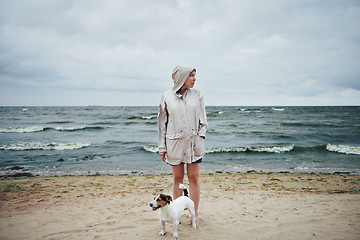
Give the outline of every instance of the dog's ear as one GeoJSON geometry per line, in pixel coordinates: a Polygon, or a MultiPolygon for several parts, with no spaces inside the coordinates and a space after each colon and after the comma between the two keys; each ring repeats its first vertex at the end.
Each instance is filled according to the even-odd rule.
{"type": "Polygon", "coordinates": [[[169,195],[167,195],[166,201],[169,205],[172,200],[172,197],[169,195]]]}

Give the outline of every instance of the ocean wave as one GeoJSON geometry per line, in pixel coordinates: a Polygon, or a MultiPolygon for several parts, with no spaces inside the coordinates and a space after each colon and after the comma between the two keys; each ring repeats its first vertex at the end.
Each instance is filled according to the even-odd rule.
{"type": "Polygon", "coordinates": [[[286,109],[282,108],[272,108],[272,110],[277,111],[284,111],[286,109]]]}
{"type": "Polygon", "coordinates": [[[245,147],[231,147],[227,148],[207,148],[205,149],[205,153],[212,153],[229,152],[246,152],[247,150],[247,148],[245,147]]]}
{"type": "Polygon", "coordinates": [[[143,115],[139,116],[131,116],[126,119],[142,119],[149,120],[157,118],[157,115],[143,115]]]}
{"type": "MultiPolygon", "coordinates": [[[[292,145],[284,146],[264,146],[242,147],[230,147],[218,148],[214,147],[205,149],[205,153],[211,154],[212,153],[242,153],[246,152],[273,153],[283,153],[293,151],[297,152],[310,151],[316,150],[317,151],[327,151],[346,154],[351,154],[360,155],[360,147],[341,145],[328,144],[324,145],[320,145],[309,147],[305,147],[292,145]]],[[[146,145],[142,147],[145,151],[154,153],[158,152],[158,147],[153,145],[146,145]]]]}
{"type": "Polygon", "coordinates": [[[58,131],[75,131],[87,129],[103,129],[103,127],[97,126],[90,127],[88,126],[84,126],[56,127],[36,126],[31,126],[29,127],[16,127],[4,128],[0,128],[0,133],[30,133],[44,131],[52,129],[58,131]]]}
{"type": "Polygon", "coordinates": [[[131,145],[129,146],[134,145],[138,143],[135,141],[130,141],[114,140],[109,140],[104,143],[107,145],[113,146],[124,145],[131,145]]]}
{"type": "MultiPolygon", "coordinates": [[[[294,147],[293,145],[289,146],[265,146],[245,147],[235,147],[215,148],[207,148],[205,149],[205,153],[211,154],[212,153],[219,153],[238,152],[236,153],[243,152],[255,152],[276,153],[282,153],[292,151],[294,147]]],[[[146,145],[142,148],[146,151],[155,153],[158,152],[158,147],[153,145],[146,145]]]]}
{"type": "Polygon", "coordinates": [[[158,147],[153,145],[146,145],[142,147],[144,148],[143,149],[146,151],[150,152],[155,153],[159,152],[158,147]]]}
{"type": "Polygon", "coordinates": [[[227,112],[221,111],[215,111],[213,112],[208,112],[206,113],[208,117],[217,117],[217,116],[225,114],[227,112]]]}
{"type": "Polygon", "coordinates": [[[157,116],[141,116],[142,119],[144,119],[148,120],[157,118],[157,116]]]}
{"type": "Polygon", "coordinates": [[[25,143],[6,145],[0,145],[0,150],[24,151],[27,150],[71,150],[78,149],[90,146],[92,144],[90,143],[59,143],[53,142],[51,143],[25,143]]]}
{"type": "Polygon", "coordinates": [[[71,131],[82,130],[88,128],[87,126],[78,126],[76,127],[56,127],[52,128],[58,131],[71,131]]]}
{"type": "Polygon", "coordinates": [[[72,121],[49,121],[51,122],[47,122],[47,124],[69,124],[74,122],[72,121]]]}
{"type": "Polygon", "coordinates": [[[72,127],[55,127],[51,129],[54,129],[58,131],[75,131],[89,129],[96,129],[94,130],[104,129],[104,127],[98,126],[76,126],[72,127]]]}
{"type": "Polygon", "coordinates": [[[27,133],[43,131],[48,129],[47,127],[39,126],[33,126],[29,127],[16,127],[4,128],[0,128],[0,133],[27,133]]]}
{"type": "Polygon", "coordinates": [[[205,152],[208,153],[212,153],[231,152],[255,152],[280,153],[292,151],[294,147],[295,146],[291,145],[289,146],[264,146],[244,147],[239,147],[219,148],[206,148],[205,152]]]}
{"type": "Polygon", "coordinates": [[[244,108],[239,110],[243,113],[261,113],[265,110],[260,108],[248,109],[244,108]]]}
{"type": "Polygon", "coordinates": [[[360,155],[360,147],[353,146],[341,145],[327,144],[326,146],[326,150],[333,152],[348,154],[351,154],[360,155]]]}

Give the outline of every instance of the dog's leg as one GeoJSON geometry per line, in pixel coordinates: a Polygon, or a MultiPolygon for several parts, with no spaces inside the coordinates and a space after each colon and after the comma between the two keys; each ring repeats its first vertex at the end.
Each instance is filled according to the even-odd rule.
{"type": "Polygon", "coordinates": [[[196,226],[195,215],[195,211],[194,206],[191,206],[189,209],[190,212],[192,216],[192,227],[194,228],[198,227],[196,226]]]}
{"type": "Polygon", "coordinates": [[[173,223],[174,227],[173,231],[173,235],[177,240],[178,236],[177,230],[179,223],[179,221],[174,221],[173,223]]]}
{"type": "Polygon", "coordinates": [[[162,230],[163,231],[159,232],[159,236],[160,235],[164,236],[166,232],[165,229],[165,221],[160,220],[162,221],[160,221],[162,226],[162,230]]]}

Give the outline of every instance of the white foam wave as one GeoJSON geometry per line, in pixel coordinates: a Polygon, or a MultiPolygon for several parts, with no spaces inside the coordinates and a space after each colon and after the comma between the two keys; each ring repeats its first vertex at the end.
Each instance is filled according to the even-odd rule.
{"type": "Polygon", "coordinates": [[[155,153],[159,151],[157,146],[151,145],[147,145],[143,146],[143,149],[146,151],[155,153]]]}
{"type": "Polygon", "coordinates": [[[205,149],[205,153],[212,153],[229,152],[246,152],[247,150],[247,148],[245,147],[232,147],[228,148],[207,148],[205,149]]]}
{"type": "Polygon", "coordinates": [[[14,127],[4,128],[0,128],[0,133],[30,133],[43,131],[49,129],[53,129],[59,131],[69,131],[82,130],[88,128],[87,126],[82,126],[64,127],[54,127],[36,126],[32,126],[28,127],[14,127]]]}
{"type": "Polygon", "coordinates": [[[80,130],[85,129],[88,127],[86,126],[78,126],[76,127],[55,127],[54,129],[58,131],[69,131],[80,130]]]}
{"type": "Polygon", "coordinates": [[[149,116],[143,116],[140,118],[150,120],[158,117],[156,116],[153,115],[149,116]]]}
{"type": "MultiPolygon", "coordinates": [[[[293,144],[290,146],[273,146],[245,147],[238,147],[218,148],[207,148],[205,149],[205,153],[217,153],[236,152],[248,152],[246,151],[253,152],[261,152],[276,153],[280,153],[292,151],[294,148],[293,144]]],[[[142,148],[146,151],[155,153],[158,152],[158,147],[153,145],[146,145],[142,148]]]]}
{"type": "Polygon", "coordinates": [[[24,133],[37,132],[42,131],[46,129],[47,129],[47,127],[39,126],[32,126],[30,127],[16,127],[4,128],[0,128],[0,132],[3,133],[24,133]]]}
{"type": "Polygon", "coordinates": [[[327,144],[326,147],[327,150],[329,151],[341,153],[347,154],[351,154],[360,155],[360,147],[352,146],[341,145],[327,144]]]}
{"type": "Polygon", "coordinates": [[[277,111],[284,111],[286,109],[282,108],[272,108],[272,110],[277,111]]]}
{"type": "Polygon", "coordinates": [[[78,149],[90,146],[92,144],[90,143],[57,143],[54,142],[50,143],[23,143],[7,145],[0,145],[0,150],[11,150],[15,151],[34,150],[71,150],[78,149]]]}
{"type": "Polygon", "coordinates": [[[250,147],[249,149],[250,151],[259,152],[279,153],[288,152],[294,149],[294,145],[289,145],[291,146],[277,146],[259,147],[250,147]]]}
{"type": "Polygon", "coordinates": [[[264,110],[265,109],[240,109],[242,113],[262,113],[264,110]]]}
{"type": "Polygon", "coordinates": [[[292,151],[294,148],[294,146],[292,145],[290,146],[266,146],[246,147],[240,147],[220,148],[208,148],[204,151],[207,153],[226,152],[245,152],[249,151],[252,152],[261,152],[276,153],[280,153],[292,151]]]}

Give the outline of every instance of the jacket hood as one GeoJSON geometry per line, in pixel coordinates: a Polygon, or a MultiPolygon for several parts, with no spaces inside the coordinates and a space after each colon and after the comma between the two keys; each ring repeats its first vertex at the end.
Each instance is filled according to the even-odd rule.
{"type": "Polygon", "coordinates": [[[172,90],[175,94],[181,88],[186,81],[192,71],[196,70],[196,69],[192,67],[186,66],[177,65],[174,69],[172,73],[172,78],[174,82],[174,86],[173,86],[172,90]]]}

